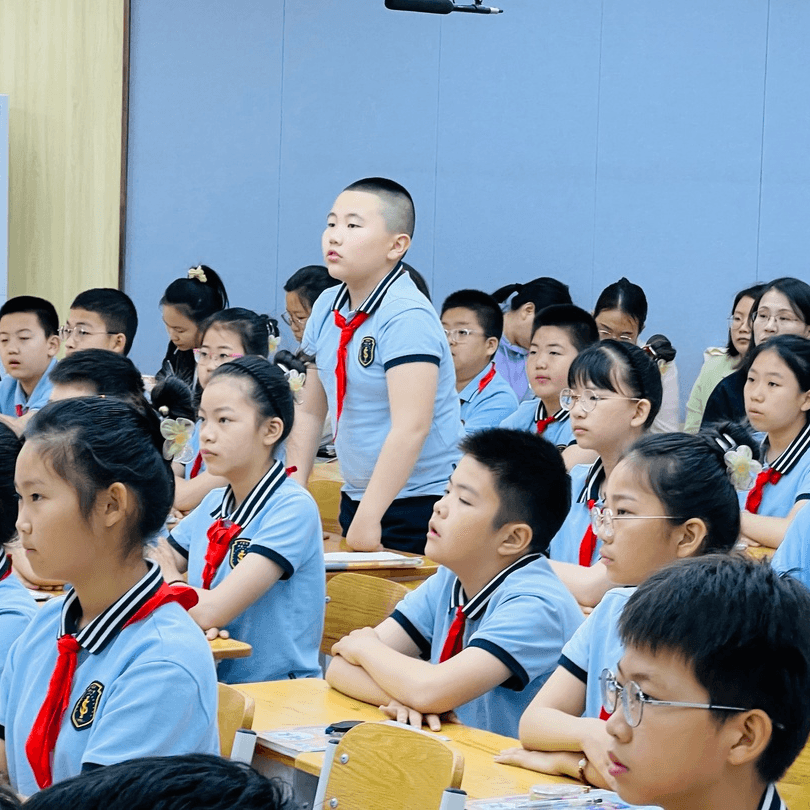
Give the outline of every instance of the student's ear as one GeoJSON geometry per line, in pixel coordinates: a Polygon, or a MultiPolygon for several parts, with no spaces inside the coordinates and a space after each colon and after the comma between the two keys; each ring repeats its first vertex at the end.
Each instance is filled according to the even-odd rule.
{"type": "Polygon", "coordinates": [[[531,527],[527,523],[514,522],[504,524],[499,531],[501,534],[501,541],[498,547],[498,553],[503,556],[515,557],[524,554],[530,546],[533,534],[531,527]]]}
{"type": "Polygon", "coordinates": [[[262,444],[267,447],[272,447],[278,442],[283,432],[284,426],[283,421],[278,417],[273,417],[266,420],[262,427],[262,444]]]}
{"type": "Polygon", "coordinates": [[[411,243],[411,237],[405,233],[401,233],[399,234],[393,235],[393,241],[390,249],[388,253],[388,259],[391,261],[398,261],[403,257],[409,248],[411,243]]]}
{"type": "Polygon", "coordinates": [[[126,336],[122,333],[117,333],[111,336],[112,340],[112,344],[110,350],[123,355],[126,344],[126,336]]]}
{"type": "Polygon", "coordinates": [[[707,527],[704,521],[700,518],[690,518],[685,523],[675,528],[680,534],[676,549],[676,556],[680,559],[682,559],[694,556],[700,549],[708,533],[707,527]]]}
{"type": "Polygon", "coordinates": [[[730,744],[727,760],[732,765],[742,765],[757,761],[767,747],[772,737],[773,729],[773,724],[769,716],[762,709],[754,709],[729,718],[725,725],[724,734],[728,734],[730,744]]]}
{"type": "Polygon", "coordinates": [[[644,425],[649,415],[651,408],[651,404],[649,400],[645,399],[640,399],[636,404],[636,408],[630,423],[632,427],[639,427],[644,425]]]}
{"type": "Polygon", "coordinates": [[[806,412],[810,409],[810,391],[805,391],[800,406],[800,410],[806,412]]]}
{"type": "Polygon", "coordinates": [[[493,336],[486,338],[485,345],[485,352],[489,355],[490,359],[494,356],[499,346],[499,342],[497,338],[493,336]]]}
{"type": "Polygon", "coordinates": [[[54,357],[59,350],[61,345],[61,341],[58,335],[52,335],[47,338],[46,344],[47,348],[47,357],[54,357]]]}
{"type": "Polygon", "coordinates": [[[528,319],[533,320],[535,313],[535,306],[533,302],[527,302],[518,308],[518,312],[522,320],[528,319]]]}
{"type": "Polygon", "coordinates": [[[125,485],[119,482],[115,482],[106,489],[101,491],[97,496],[96,509],[100,515],[105,527],[110,528],[126,519],[129,503],[129,493],[125,485]]]}

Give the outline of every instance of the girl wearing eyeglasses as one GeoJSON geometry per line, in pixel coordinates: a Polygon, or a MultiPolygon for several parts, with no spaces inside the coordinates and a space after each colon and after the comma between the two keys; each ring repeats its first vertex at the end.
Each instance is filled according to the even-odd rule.
{"type": "Polygon", "coordinates": [[[661,404],[662,398],[661,376],[656,365],[644,351],[631,342],[605,340],[582,351],[572,362],[568,375],[569,388],[563,390],[560,396],[561,406],[570,412],[570,421],[578,449],[597,453],[597,460],[589,465],[577,465],[571,469],[572,501],[568,516],[550,546],[550,557],[555,571],[581,604],[595,605],[609,586],[602,570],[588,570],[598,559],[598,539],[590,526],[590,511],[596,505],[602,505],[605,485],[623,452],[649,429],[661,404]]]}
{"type": "Polygon", "coordinates": [[[776,336],[792,334],[804,338],[810,337],[810,285],[796,278],[784,277],[767,283],[753,304],[751,312],[751,339],[747,354],[737,370],[719,382],[708,398],[701,425],[707,425],[724,421],[742,421],[746,419],[746,410],[744,398],[744,388],[753,352],[757,346],[776,336]]]}
{"type": "Polygon", "coordinates": [[[602,709],[600,673],[623,657],[618,631],[619,615],[635,587],[660,568],[678,559],[731,550],[737,541],[740,529],[738,499],[734,486],[750,486],[755,468],[749,463],[755,453],[755,440],[745,428],[730,423],[694,436],[681,433],[653,435],[640,439],[623,456],[607,481],[604,507],[593,508],[593,526],[602,542],[600,561],[614,586],[564,647],[558,667],[524,713],[519,727],[522,747],[503,752],[497,760],[553,774],[566,774],[600,786],[607,786],[609,737],[604,722],[609,715],[602,709]]]}

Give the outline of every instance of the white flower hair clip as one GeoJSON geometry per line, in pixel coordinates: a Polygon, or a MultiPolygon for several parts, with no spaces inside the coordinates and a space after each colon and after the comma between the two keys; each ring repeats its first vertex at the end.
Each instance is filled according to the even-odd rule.
{"type": "Polygon", "coordinates": [[[192,279],[196,279],[204,284],[208,281],[205,273],[200,264],[195,268],[189,269],[188,274],[188,278],[192,279]]]}
{"type": "Polygon", "coordinates": [[[725,452],[724,459],[731,481],[737,491],[746,491],[751,490],[763,466],[757,461],[753,459],[751,448],[745,444],[725,452]]]}
{"type": "Polygon", "coordinates": [[[305,374],[294,369],[291,369],[285,372],[285,376],[292,392],[295,403],[300,405],[300,392],[304,385],[306,378],[305,374]]]}
{"type": "Polygon", "coordinates": [[[165,440],[163,447],[163,455],[166,460],[186,464],[192,461],[195,455],[193,448],[190,443],[194,430],[194,423],[190,420],[182,417],[175,419],[166,418],[169,409],[163,406],[159,409],[163,417],[160,426],[160,431],[165,440]]]}
{"type": "Polygon", "coordinates": [[[276,352],[280,344],[281,339],[279,335],[275,335],[269,334],[268,341],[268,351],[271,355],[276,352]]]}

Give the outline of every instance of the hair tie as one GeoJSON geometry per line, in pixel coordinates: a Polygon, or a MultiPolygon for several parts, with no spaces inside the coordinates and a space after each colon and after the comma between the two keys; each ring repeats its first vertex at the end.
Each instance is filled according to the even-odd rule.
{"type": "Polygon", "coordinates": [[[207,283],[207,278],[205,273],[203,269],[202,270],[202,265],[199,265],[195,268],[189,269],[188,274],[188,279],[195,279],[199,281],[204,284],[207,283]]]}
{"type": "Polygon", "coordinates": [[[160,431],[165,440],[162,452],[164,459],[186,464],[194,460],[195,454],[190,442],[194,431],[194,424],[191,420],[181,417],[177,419],[166,418],[169,412],[168,406],[163,405],[158,410],[161,415],[160,431]]]}
{"type": "Polygon", "coordinates": [[[292,393],[294,402],[300,405],[300,393],[306,381],[306,374],[292,368],[289,368],[281,363],[277,363],[278,368],[282,370],[292,393]]]}
{"type": "Polygon", "coordinates": [[[280,335],[274,333],[271,322],[268,318],[266,326],[268,334],[268,351],[271,355],[276,352],[280,344],[280,335]]]}
{"type": "MultiPolygon", "coordinates": [[[[748,445],[737,445],[729,435],[724,433],[724,438],[732,444],[732,448],[724,452],[724,460],[730,480],[735,489],[739,491],[746,491],[751,490],[763,466],[757,461],[753,459],[752,450],[748,445]]],[[[716,437],[717,442],[723,450],[725,445],[716,437]]]]}

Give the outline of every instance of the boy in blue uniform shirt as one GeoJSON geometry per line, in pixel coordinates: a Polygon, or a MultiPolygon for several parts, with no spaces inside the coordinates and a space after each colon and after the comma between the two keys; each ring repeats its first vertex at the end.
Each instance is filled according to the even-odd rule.
{"type": "Polygon", "coordinates": [[[357,550],[374,550],[382,546],[420,552],[424,547],[424,534],[430,515],[458,456],[457,441],[463,436],[451,354],[436,313],[402,266],[402,258],[410,245],[414,224],[413,202],[407,191],[395,182],[377,177],[355,182],[340,194],[330,211],[322,241],[326,266],[332,276],[344,282],[339,288],[326,290],[316,301],[303,335],[302,349],[317,358],[317,370],[311,368],[288,444],[287,461],[299,483],[306,485],[328,410],[335,436],[335,446],[345,484],[341,496],[340,523],[349,545],[357,550]]]}
{"type": "Polygon", "coordinates": [[[367,628],[353,632],[335,644],[327,678],[332,686],[365,702],[385,706],[387,714],[420,727],[423,717],[434,731],[440,727],[439,715],[452,710],[466,724],[515,737],[520,715],[555,667],[561,649],[583,620],[578,605],[552,571],[543,552],[568,511],[569,483],[560,455],[547,441],[527,433],[496,428],[471,434],[461,443],[464,455],[450,479],[445,496],[437,502],[429,527],[426,552],[443,567],[402,601],[393,615],[375,629],[367,628]]]}
{"type": "Polygon", "coordinates": [[[514,413],[501,422],[502,427],[524,430],[542,435],[558,448],[563,449],[574,442],[570,419],[570,412],[560,406],[560,392],[568,386],[568,371],[575,357],[585,348],[598,342],[598,333],[594,319],[584,310],[571,304],[560,304],[547,307],[535,315],[530,347],[526,362],[526,372],[529,384],[536,398],[522,403],[514,413]]]}
{"type": "Polygon", "coordinates": [[[503,328],[503,314],[493,296],[478,290],[460,290],[450,295],[442,304],[441,321],[450,345],[456,374],[456,389],[459,395],[462,421],[467,435],[477,430],[497,426],[518,407],[518,400],[510,385],[497,371],[493,358],[498,347],[503,328]]]}
{"type": "Polygon", "coordinates": [[[29,418],[29,414],[44,406],[49,400],[51,389],[48,374],[57,362],[55,357],[60,347],[58,318],[55,308],[45,299],[24,295],[9,299],[0,309],[0,357],[7,376],[0,383],[0,419],[20,434],[29,418]]]}
{"type": "Polygon", "coordinates": [[[610,775],[621,798],[635,805],[657,804],[665,810],[704,810],[708,808],[742,808],[746,810],[778,810],[785,807],[774,787],[806,743],[810,729],[810,625],[802,618],[810,615],[810,592],[794,580],[780,577],[768,564],[726,555],[711,555],[670,565],[649,577],[629,599],[621,617],[620,634],[625,651],[614,672],[603,672],[603,699],[610,716],[606,727],[612,738],[610,775]]]}

